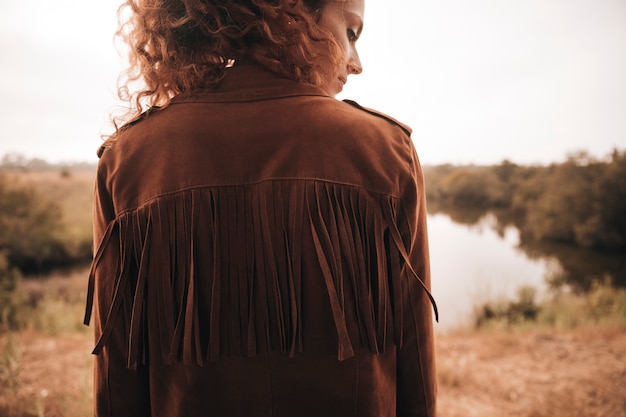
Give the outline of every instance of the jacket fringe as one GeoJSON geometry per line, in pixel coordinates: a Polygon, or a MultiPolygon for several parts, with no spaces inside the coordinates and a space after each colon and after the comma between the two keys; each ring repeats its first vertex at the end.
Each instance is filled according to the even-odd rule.
{"type": "Polygon", "coordinates": [[[315,180],[269,180],[251,185],[196,188],[158,197],[133,210],[121,213],[108,225],[92,262],[84,323],[89,324],[99,266],[105,256],[115,258],[118,265],[114,292],[104,316],[102,331],[93,352],[98,355],[107,343],[120,314],[127,327],[128,367],[134,369],[147,361],[147,332],[158,339],[158,352],[150,351],[151,356],[158,355],[164,363],[202,364],[229,355],[253,356],[262,351],[279,351],[291,357],[302,352],[302,319],[303,239],[311,239],[327,292],[338,337],[338,360],[354,357],[355,345],[367,347],[374,354],[383,353],[389,339],[402,345],[402,320],[406,310],[415,311],[414,307],[402,305],[406,284],[403,276],[408,274],[418,280],[431,301],[437,318],[438,314],[433,297],[410,263],[409,252],[398,228],[399,203],[397,198],[368,191],[358,187],[315,180]],[[347,315],[354,316],[358,325],[357,337],[349,328],[347,315]]]}

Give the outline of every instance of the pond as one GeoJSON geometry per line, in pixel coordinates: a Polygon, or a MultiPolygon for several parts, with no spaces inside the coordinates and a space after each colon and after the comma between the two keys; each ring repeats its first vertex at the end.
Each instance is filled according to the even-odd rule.
{"type": "Polygon", "coordinates": [[[520,287],[529,286],[537,289],[538,299],[547,295],[549,290],[567,285],[576,289],[584,289],[591,280],[611,276],[614,283],[622,284],[626,273],[626,259],[618,254],[601,254],[556,244],[521,245],[517,229],[513,226],[502,226],[491,212],[470,223],[456,223],[449,215],[438,213],[429,215],[428,220],[431,260],[432,289],[440,311],[440,320],[435,329],[445,331],[460,325],[471,323],[473,309],[487,302],[505,298],[514,300],[520,287]]]}

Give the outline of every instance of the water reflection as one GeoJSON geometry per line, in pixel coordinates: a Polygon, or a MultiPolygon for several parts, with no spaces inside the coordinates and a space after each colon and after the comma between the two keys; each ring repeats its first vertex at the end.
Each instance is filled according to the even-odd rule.
{"type": "Polygon", "coordinates": [[[446,210],[445,214],[441,211],[429,215],[429,228],[434,294],[440,306],[441,314],[440,329],[446,329],[470,322],[473,308],[487,301],[503,297],[515,298],[519,287],[532,286],[537,288],[539,297],[544,296],[548,291],[566,286],[576,291],[585,291],[593,280],[610,276],[615,285],[626,286],[626,257],[619,254],[607,254],[551,243],[527,242],[520,238],[518,230],[514,225],[514,214],[505,212],[470,210],[446,210]]]}
{"type": "Polygon", "coordinates": [[[535,286],[541,293],[545,292],[545,282],[543,278],[551,268],[549,260],[531,259],[517,248],[518,236],[516,229],[511,227],[505,230],[501,237],[492,227],[493,217],[485,217],[471,226],[464,226],[454,222],[447,215],[438,214],[429,216],[429,228],[433,292],[440,309],[440,321],[439,328],[446,330],[470,322],[473,308],[487,301],[502,297],[511,298],[515,296],[518,288],[525,285],[535,286]]]}
{"type": "Polygon", "coordinates": [[[560,268],[548,277],[548,283],[553,287],[558,287],[566,285],[576,291],[587,291],[594,280],[602,280],[609,278],[614,285],[626,288],[626,256],[617,254],[597,252],[554,243],[530,243],[522,241],[520,246],[531,260],[551,257],[557,260],[560,268]]]}

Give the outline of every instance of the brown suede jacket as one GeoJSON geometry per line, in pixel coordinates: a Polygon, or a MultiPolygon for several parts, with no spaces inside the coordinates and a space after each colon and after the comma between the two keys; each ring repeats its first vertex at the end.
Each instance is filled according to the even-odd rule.
{"type": "Polygon", "coordinates": [[[337,417],[434,416],[436,392],[429,265],[423,176],[410,136],[410,129],[379,113],[331,98],[313,86],[292,82],[252,65],[230,68],[217,89],[173,100],[167,108],[151,110],[142,119],[123,128],[117,139],[102,145],[95,189],[95,247],[85,321],[89,322],[93,310],[95,333],[95,416],[337,417]]]}

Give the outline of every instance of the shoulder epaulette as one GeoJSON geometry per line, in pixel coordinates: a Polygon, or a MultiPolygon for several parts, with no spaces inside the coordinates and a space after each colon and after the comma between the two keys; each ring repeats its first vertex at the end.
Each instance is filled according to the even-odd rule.
{"type": "Polygon", "coordinates": [[[345,99],[342,101],[353,106],[372,115],[379,117],[388,121],[398,126],[404,130],[406,134],[410,136],[413,130],[406,124],[402,123],[390,116],[375,110],[362,106],[358,103],[352,100],[345,99]]]}
{"type": "Polygon", "coordinates": [[[117,136],[122,132],[133,126],[161,108],[158,106],[151,107],[123,125],[108,139],[98,148],[97,153],[98,158],[100,158],[106,149],[115,141],[117,136]]]}

